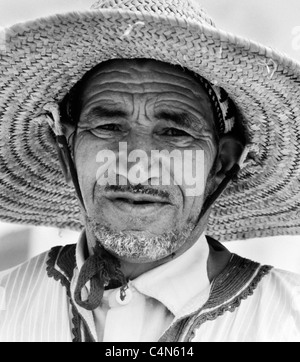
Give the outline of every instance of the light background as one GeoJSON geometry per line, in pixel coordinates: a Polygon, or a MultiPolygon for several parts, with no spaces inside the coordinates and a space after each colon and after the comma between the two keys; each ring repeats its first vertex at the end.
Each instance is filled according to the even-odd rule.
{"type": "MultiPolygon", "coordinates": [[[[277,49],[300,61],[300,0],[200,0],[201,4],[213,18],[218,26],[225,30],[254,40],[277,49]]],[[[0,223],[0,271],[15,265],[32,256],[49,249],[53,246],[77,242],[78,233],[65,230],[58,230],[54,228],[31,227],[0,223]]],[[[249,258],[284,269],[300,273],[300,236],[282,236],[278,237],[266,238],[226,243],[227,247],[232,251],[249,258]]],[[[89,0],[0,0],[0,27],[5,27],[15,23],[60,12],[88,9],[95,1],[89,0]]]]}

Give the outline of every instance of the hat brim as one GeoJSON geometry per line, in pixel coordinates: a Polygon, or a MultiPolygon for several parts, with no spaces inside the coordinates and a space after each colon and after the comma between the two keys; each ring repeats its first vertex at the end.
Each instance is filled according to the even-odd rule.
{"type": "Polygon", "coordinates": [[[213,207],[206,233],[222,241],[257,237],[300,233],[300,161],[299,152],[300,130],[300,65],[274,50],[195,21],[179,20],[175,17],[155,16],[127,11],[102,10],[54,16],[13,26],[6,31],[6,48],[0,54],[0,220],[11,222],[53,226],[80,230],[83,226],[74,190],[65,183],[59,164],[52,134],[47,124],[34,121],[43,111],[43,106],[51,100],[59,102],[76,82],[89,70],[96,65],[109,59],[149,58],[183,66],[225,89],[236,104],[240,118],[247,130],[251,145],[252,158],[247,161],[237,180],[231,183],[213,207]]]}

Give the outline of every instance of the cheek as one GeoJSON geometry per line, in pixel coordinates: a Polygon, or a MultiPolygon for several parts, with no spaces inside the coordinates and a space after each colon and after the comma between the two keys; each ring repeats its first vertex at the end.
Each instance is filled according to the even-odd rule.
{"type": "Polygon", "coordinates": [[[183,212],[185,216],[184,219],[189,219],[192,221],[196,220],[198,217],[202,207],[205,200],[206,190],[209,181],[209,177],[217,152],[216,147],[212,139],[212,141],[199,144],[197,148],[202,148],[201,156],[196,157],[196,152],[193,158],[193,167],[189,179],[185,173],[185,182],[182,186],[182,190],[184,195],[184,208],[183,212]]]}
{"type": "Polygon", "coordinates": [[[218,152],[218,146],[216,142],[212,137],[211,139],[210,137],[209,142],[206,143],[206,147],[204,148],[205,160],[204,166],[205,170],[205,182],[207,182],[208,177],[214,165],[218,152]]]}
{"type": "MultiPolygon", "coordinates": [[[[190,150],[185,150],[181,153],[183,161],[183,171],[182,173],[184,182],[182,184],[185,190],[194,185],[198,186],[198,192],[193,196],[199,196],[204,193],[204,189],[207,182],[208,177],[213,166],[215,158],[217,153],[216,147],[211,139],[210,142],[199,142],[190,150]]],[[[190,193],[189,195],[194,195],[190,193]]],[[[174,174],[176,175],[176,171],[174,174]]]]}
{"type": "Polygon", "coordinates": [[[100,150],[96,143],[90,140],[86,137],[79,135],[79,136],[75,143],[74,152],[75,162],[78,176],[78,180],[80,185],[81,191],[86,202],[91,199],[90,197],[95,185],[97,181],[96,177],[99,164],[97,161],[97,155],[100,150]]]}

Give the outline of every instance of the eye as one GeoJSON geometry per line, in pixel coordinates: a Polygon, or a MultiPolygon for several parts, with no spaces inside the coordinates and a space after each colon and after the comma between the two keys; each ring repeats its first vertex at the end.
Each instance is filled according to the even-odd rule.
{"type": "Polygon", "coordinates": [[[117,124],[112,123],[110,124],[106,124],[96,127],[95,130],[97,130],[102,131],[100,130],[109,131],[120,131],[121,129],[121,127],[117,124]]]}
{"type": "Polygon", "coordinates": [[[118,124],[113,123],[109,123],[107,124],[103,124],[89,130],[94,136],[102,138],[109,138],[113,137],[118,134],[122,131],[122,126],[118,124]]]}
{"type": "Polygon", "coordinates": [[[186,137],[190,137],[192,136],[183,130],[174,128],[167,128],[169,129],[165,129],[162,133],[162,135],[172,137],[180,137],[184,136],[186,137]]]}

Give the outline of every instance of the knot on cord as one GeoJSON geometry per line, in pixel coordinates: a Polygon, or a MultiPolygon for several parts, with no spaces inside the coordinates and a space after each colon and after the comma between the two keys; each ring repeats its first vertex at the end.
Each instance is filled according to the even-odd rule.
{"type": "Polygon", "coordinates": [[[127,283],[126,279],[120,269],[120,264],[118,260],[104,250],[104,249],[97,245],[93,250],[93,254],[87,258],[79,273],[77,284],[75,290],[74,297],[77,304],[88,310],[93,310],[100,306],[103,296],[104,290],[108,285],[112,288],[114,288],[127,283]],[[87,292],[87,298],[82,301],[83,287],[84,289],[89,281],[90,283],[90,287],[86,288],[87,292]]]}

